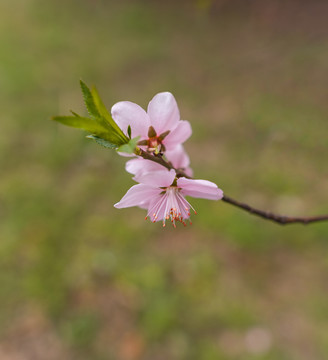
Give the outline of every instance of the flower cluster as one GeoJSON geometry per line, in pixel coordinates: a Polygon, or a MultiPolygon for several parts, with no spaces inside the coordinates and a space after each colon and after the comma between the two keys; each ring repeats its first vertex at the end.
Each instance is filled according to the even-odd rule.
{"type": "MultiPolygon", "coordinates": [[[[156,95],[149,103],[147,112],[135,103],[124,101],[115,104],[111,111],[113,118],[124,134],[133,138],[139,137],[137,146],[144,152],[155,158],[163,160],[171,167],[170,171],[157,162],[138,156],[126,163],[126,170],[135,176],[133,178],[138,184],[131,187],[121,200],[113,206],[120,208],[138,206],[148,210],[147,216],[152,222],[162,221],[164,227],[167,221],[171,221],[175,228],[177,220],[185,225],[190,216],[191,209],[196,212],[184,196],[214,200],[220,200],[223,196],[223,192],[212,182],[205,180],[199,180],[191,179],[192,173],[190,166],[190,160],[182,144],[189,138],[192,132],[189,121],[180,120],[180,113],[174,96],[167,91],[156,95]]],[[[119,153],[125,157],[131,154],[119,153]]]]}
{"type": "Polygon", "coordinates": [[[192,172],[189,158],[182,145],[190,136],[192,132],[189,122],[181,120],[179,110],[173,95],[168,92],[159,93],[151,100],[146,113],[140,106],[128,101],[119,102],[112,107],[112,115],[106,108],[100,97],[96,87],[90,88],[80,79],[80,84],[84,101],[89,115],[88,117],[81,116],[72,110],[71,115],[51,117],[53,120],[70,127],[81,129],[89,133],[87,137],[104,147],[117,150],[122,156],[138,156],[126,163],[126,170],[134,176],[134,180],[139,183],[131,188],[115,207],[120,208],[138,206],[148,210],[146,218],[150,218],[153,222],[162,221],[164,227],[167,220],[171,221],[175,228],[177,220],[185,224],[185,220],[189,219],[191,209],[195,211],[184,196],[189,196],[214,200],[222,199],[226,202],[260,217],[271,220],[280,224],[301,223],[306,224],[319,221],[328,220],[328,214],[315,217],[288,217],[257,209],[228,197],[212,182],[205,180],[192,180],[192,172]]]}

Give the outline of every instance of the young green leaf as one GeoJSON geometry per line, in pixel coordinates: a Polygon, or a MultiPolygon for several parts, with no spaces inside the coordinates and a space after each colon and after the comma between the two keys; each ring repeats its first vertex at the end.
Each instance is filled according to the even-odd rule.
{"type": "Polygon", "coordinates": [[[97,107],[94,101],[92,94],[90,90],[85,83],[81,80],[80,79],[80,84],[84,100],[86,107],[91,118],[96,120],[96,119],[100,117],[100,115],[97,109],[97,107]]]}
{"type": "Polygon", "coordinates": [[[88,132],[95,134],[105,133],[107,130],[94,120],[88,118],[77,116],[56,116],[52,117],[53,120],[63,124],[69,126],[76,128],[82,129],[88,132]]]}
{"type": "Polygon", "coordinates": [[[118,138],[114,132],[111,132],[96,121],[91,119],[78,116],[56,116],[51,119],[62,124],[76,128],[82,129],[96,136],[96,137],[115,145],[110,148],[115,148],[123,144],[124,144],[120,138],[118,138]]]}
{"type": "Polygon", "coordinates": [[[87,86],[81,79],[80,82],[84,100],[88,111],[91,117],[95,120],[103,127],[108,129],[108,138],[110,138],[112,142],[116,143],[117,145],[121,145],[127,143],[128,139],[112,118],[102,101],[95,87],[91,91],[87,86]]]}
{"type": "Polygon", "coordinates": [[[87,138],[92,139],[100,145],[104,147],[113,149],[117,149],[118,146],[117,145],[110,142],[99,137],[92,135],[88,135],[87,138]]]}
{"type": "Polygon", "coordinates": [[[91,91],[91,93],[93,97],[94,103],[100,115],[108,124],[119,136],[125,144],[128,140],[124,133],[122,131],[116,123],[112,118],[111,114],[109,112],[102,101],[98,92],[96,88],[94,86],[91,91]]]}
{"type": "Polygon", "coordinates": [[[140,137],[140,136],[134,138],[129,140],[129,142],[121,146],[117,149],[117,151],[125,153],[133,154],[136,148],[138,141],[140,137]]]}
{"type": "Polygon", "coordinates": [[[111,148],[116,148],[129,142],[129,139],[122,131],[112,118],[102,101],[96,89],[94,87],[91,91],[86,84],[80,79],[80,83],[84,101],[91,118],[82,117],[72,111],[73,116],[56,116],[52,119],[66,125],[82,129],[90,133],[95,137],[94,140],[104,146],[111,148]]]}

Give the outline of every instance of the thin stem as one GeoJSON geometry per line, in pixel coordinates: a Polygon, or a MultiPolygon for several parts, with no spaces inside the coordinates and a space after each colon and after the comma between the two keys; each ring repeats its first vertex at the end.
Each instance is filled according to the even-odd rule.
{"type": "Polygon", "coordinates": [[[137,148],[136,154],[140,156],[145,159],[153,161],[165,167],[169,170],[174,169],[174,168],[172,165],[165,161],[161,155],[153,155],[139,148],[137,148]]]}
{"type": "MultiPolygon", "coordinates": [[[[237,201],[226,195],[225,194],[221,200],[239,208],[259,217],[272,221],[281,225],[285,225],[295,223],[300,223],[305,225],[310,223],[328,220],[328,215],[322,215],[310,217],[294,217],[276,214],[274,213],[257,209],[247,204],[237,201]]],[[[139,148],[136,149],[136,154],[141,157],[148,160],[153,161],[163,166],[169,170],[174,169],[176,172],[178,177],[182,177],[191,178],[191,177],[184,173],[184,171],[180,169],[176,169],[160,155],[154,155],[147,152],[139,148]]]]}
{"type": "Polygon", "coordinates": [[[269,212],[254,208],[247,204],[238,201],[233,199],[228,196],[224,195],[222,199],[225,202],[244,210],[252,214],[277,223],[284,225],[294,223],[298,223],[307,224],[315,222],[328,220],[328,215],[323,215],[312,217],[294,217],[281,215],[269,212]]]}

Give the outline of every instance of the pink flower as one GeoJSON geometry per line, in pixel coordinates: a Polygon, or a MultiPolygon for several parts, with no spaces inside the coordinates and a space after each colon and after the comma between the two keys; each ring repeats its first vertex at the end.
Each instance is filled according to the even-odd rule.
{"type": "Polygon", "coordinates": [[[124,196],[121,201],[114,205],[117,208],[123,208],[137,206],[148,209],[147,215],[153,222],[162,221],[164,227],[166,220],[170,220],[175,228],[177,220],[185,224],[184,220],[189,219],[190,215],[190,209],[194,209],[185,198],[185,196],[191,196],[197,198],[203,198],[213,200],[220,200],[223,196],[223,192],[212,182],[205,180],[195,180],[182,177],[176,179],[176,174],[174,170],[164,170],[151,173],[147,173],[134,177],[139,184],[132,186],[124,196]]]}
{"type": "MultiPolygon", "coordinates": [[[[186,173],[188,176],[193,177],[193,170],[189,167],[190,163],[189,157],[181,144],[178,144],[174,149],[165,151],[165,156],[168,161],[172,163],[172,164],[175,169],[179,169],[186,173]]],[[[138,158],[127,161],[125,168],[126,168],[126,171],[134,175],[139,176],[143,174],[148,172],[159,171],[164,171],[163,166],[155,162],[141,158],[138,158]]]]}
{"type": "Polygon", "coordinates": [[[189,138],[192,132],[189,121],[180,120],[180,113],[174,96],[168,92],[156,94],[150,102],[148,106],[147,112],[138,105],[128,101],[122,101],[115,104],[111,109],[112,117],[126,135],[130,125],[132,138],[140,136],[140,145],[146,146],[146,150],[157,152],[163,152],[167,149],[173,149],[177,144],[181,144],[189,138]]]}

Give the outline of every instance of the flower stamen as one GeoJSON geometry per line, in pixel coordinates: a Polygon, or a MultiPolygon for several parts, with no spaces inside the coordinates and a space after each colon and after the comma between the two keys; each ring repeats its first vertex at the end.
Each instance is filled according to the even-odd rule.
{"type": "Polygon", "coordinates": [[[184,220],[189,218],[190,214],[190,208],[194,209],[190,204],[184,197],[180,192],[181,189],[176,186],[171,185],[163,190],[160,195],[160,198],[153,204],[149,210],[148,215],[153,222],[159,221],[157,220],[162,218],[163,226],[164,228],[166,225],[166,221],[170,220],[173,226],[176,227],[176,222],[181,222],[186,227],[186,223],[184,220]]]}

